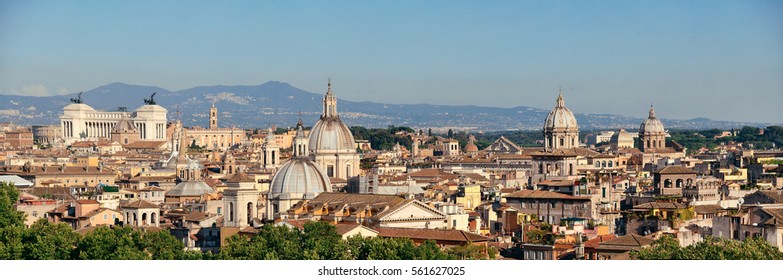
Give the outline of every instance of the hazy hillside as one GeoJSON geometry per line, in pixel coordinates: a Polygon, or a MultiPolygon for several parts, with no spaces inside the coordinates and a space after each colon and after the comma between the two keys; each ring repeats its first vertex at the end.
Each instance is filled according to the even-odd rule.
{"type": "MultiPolygon", "coordinates": [[[[181,118],[187,126],[206,126],[208,108],[214,103],[219,110],[221,126],[235,126],[247,128],[274,125],[283,127],[295,125],[300,113],[305,123],[313,124],[320,115],[322,94],[307,92],[282,82],[271,81],[261,85],[249,86],[202,86],[179,91],[170,91],[159,87],[131,85],[120,83],[112,83],[84,92],[82,96],[83,102],[100,110],[115,110],[119,107],[127,107],[131,112],[143,104],[143,99],[156,92],[155,101],[169,110],[169,118],[174,119],[179,108],[181,118]]],[[[429,128],[467,128],[486,131],[514,129],[540,129],[549,110],[522,106],[511,108],[468,106],[445,106],[425,104],[387,104],[368,102],[353,102],[340,99],[337,107],[342,117],[348,126],[385,127],[390,125],[429,128]]],[[[63,96],[37,97],[0,95],[0,120],[21,124],[49,124],[58,123],[58,117],[62,110],[76,94],[63,96]]],[[[607,129],[624,128],[632,130],[638,128],[642,118],[605,114],[576,114],[581,129],[607,129]]],[[[701,118],[690,120],[680,120],[662,119],[667,128],[726,128],[747,125],[763,126],[767,124],[718,121],[701,118]]]]}

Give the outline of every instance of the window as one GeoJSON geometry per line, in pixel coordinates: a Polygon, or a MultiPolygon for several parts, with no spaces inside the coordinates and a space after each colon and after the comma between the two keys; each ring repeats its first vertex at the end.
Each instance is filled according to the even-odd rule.
{"type": "Polygon", "coordinates": [[[564,139],[562,138],[560,138],[560,146],[564,146],[564,139]]]}
{"type": "Polygon", "coordinates": [[[453,228],[456,228],[457,226],[457,220],[452,220],[452,224],[453,228]]]}
{"type": "Polygon", "coordinates": [[[217,207],[217,213],[218,215],[222,215],[222,207],[217,207]]]}
{"type": "Polygon", "coordinates": [[[38,216],[37,211],[33,211],[32,214],[33,217],[37,217],[38,216]]]}
{"type": "Polygon", "coordinates": [[[328,165],[327,168],[327,176],[330,177],[334,177],[334,166],[332,165],[328,165]]]}
{"type": "Polygon", "coordinates": [[[108,218],[108,214],[104,214],[103,217],[104,220],[107,220],[108,218]]]}

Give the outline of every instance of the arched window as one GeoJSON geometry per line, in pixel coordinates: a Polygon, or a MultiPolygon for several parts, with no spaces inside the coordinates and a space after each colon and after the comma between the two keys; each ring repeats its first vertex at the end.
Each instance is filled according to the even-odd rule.
{"type": "Polygon", "coordinates": [[[671,188],[672,184],[672,181],[670,179],[666,179],[664,182],[664,187],[667,188],[671,188]]]}
{"type": "Polygon", "coordinates": [[[574,175],[573,164],[569,164],[569,175],[574,175]]]}
{"type": "Polygon", "coordinates": [[[156,213],[152,212],[154,213],[151,213],[151,215],[150,224],[155,225],[159,224],[158,223],[157,221],[157,217],[156,213]]]}
{"type": "Polygon", "coordinates": [[[137,225],[138,227],[138,222],[137,215],[134,211],[132,218],[134,219],[132,219],[133,221],[133,225],[137,225]]]}
{"type": "Polygon", "coordinates": [[[537,173],[542,174],[544,173],[543,168],[543,164],[541,163],[539,163],[539,172],[537,173]]]}
{"type": "Polygon", "coordinates": [[[681,179],[677,179],[676,182],[676,188],[682,188],[683,186],[683,180],[681,179]]]}
{"type": "Polygon", "coordinates": [[[613,167],[613,162],[611,161],[608,162],[608,167],[613,167]]]}
{"type": "Polygon", "coordinates": [[[147,215],[146,213],[142,213],[141,217],[142,217],[141,223],[142,227],[143,225],[147,225],[148,221],[147,220],[147,215]]]}
{"type": "Polygon", "coordinates": [[[607,162],[606,161],[602,161],[602,167],[607,167],[607,162]]]}

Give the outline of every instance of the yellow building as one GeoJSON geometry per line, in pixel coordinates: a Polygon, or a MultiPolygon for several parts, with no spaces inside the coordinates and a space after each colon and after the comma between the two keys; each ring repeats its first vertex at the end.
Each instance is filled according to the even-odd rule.
{"type": "Polygon", "coordinates": [[[481,193],[479,185],[471,185],[465,186],[460,188],[460,192],[456,198],[456,203],[463,205],[466,211],[470,211],[474,210],[477,206],[481,204],[481,193]]]}

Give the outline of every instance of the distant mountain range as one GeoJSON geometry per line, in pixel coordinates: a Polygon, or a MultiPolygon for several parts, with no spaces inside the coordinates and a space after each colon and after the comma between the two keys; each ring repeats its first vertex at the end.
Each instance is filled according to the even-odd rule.
{"type": "MultiPolygon", "coordinates": [[[[175,119],[177,110],[186,126],[207,126],[207,113],[213,102],[220,112],[219,124],[226,127],[261,128],[276,125],[280,127],[293,127],[301,116],[307,126],[314,124],[321,112],[323,95],[302,90],[283,82],[271,81],[257,86],[203,86],[177,91],[171,91],[157,87],[112,83],[84,92],[82,98],[85,103],[99,110],[116,110],[120,107],[125,107],[131,112],[143,104],[143,100],[156,91],[155,102],[168,110],[169,119],[175,119]]],[[[355,102],[339,99],[338,110],[345,124],[369,127],[406,126],[421,128],[492,131],[507,130],[540,130],[550,109],[541,109],[524,106],[505,108],[470,106],[452,106],[421,104],[389,104],[369,102],[355,102]]],[[[56,124],[64,106],[70,104],[70,99],[76,97],[76,93],[67,95],[43,97],[0,95],[0,121],[25,125],[38,124],[56,124]]],[[[582,130],[625,128],[629,130],[637,130],[643,118],[606,114],[580,114],[575,114],[582,130]]],[[[726,129],[746,126],[766,126],[771,124],[720,121],[702,118],[688,120],[662,119],[667,128],[684,128],[693,129],[716,128],[726,129]]]]}

